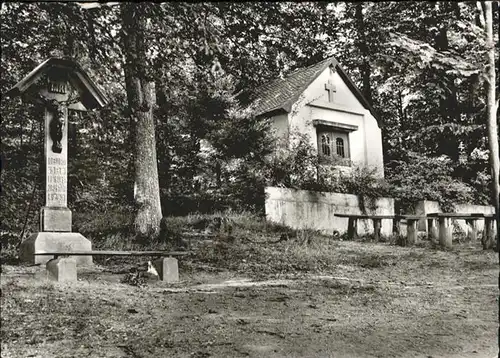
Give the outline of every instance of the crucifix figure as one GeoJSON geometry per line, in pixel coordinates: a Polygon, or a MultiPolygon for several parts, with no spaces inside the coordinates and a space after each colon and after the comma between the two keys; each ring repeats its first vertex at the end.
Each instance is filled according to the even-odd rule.
{"type": "Polygon", "coordinates": [[[329,102],[333,102],[333,98],[335,91],[336,93],[336,88],[334,84],[333,84],[331,80],[329,80],[328,83],[325,84],[325,90],[329,91],[328,92],[329,102]]]}
{"type": "Polygon", "coordinates": [[[64,107],[53,99],[50,103],[50,108],[53,114],[53,117],[49,124],[49,133],[53,143],[52,148],[52,152],[57,153],[61,153],[63,148],[62,142],[64,125],[65,125],[65,115],[66,115],[64,107]]]}

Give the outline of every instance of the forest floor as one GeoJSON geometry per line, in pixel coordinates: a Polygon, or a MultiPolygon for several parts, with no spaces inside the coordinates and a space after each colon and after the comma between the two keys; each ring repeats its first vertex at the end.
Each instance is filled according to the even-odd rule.
{"type": "MultiPolygon", "coordinates": [[[[238,261],[238,265],[214,265],[205,257],[180,258],[180,282],[173,285],[150,279],[141,287],[120,282],[130,265],[139,264],[137,258],[115,261],[100,261],[94,267],[79,269],[79,282],[64,284],[46,281],[44,267],[12,265],[2,265],[1,282],[1,357],[199,357],[496,357],[498,353],[498,253],[482,251],[479,243],[463,243],[455,245],[452,251],[441,251],[426,245],[408,248],[383,243],[342,241],[336,240],[321,248],[321,259],[327,256],[329,261],[315,272],[296,270],[271,270],[280,257],[286,257],[294,244],[285,242],[265,246],[276,255],[259,265],[252,265],[263,246],[257,243],[232,243],[233,247],[242,246],[241,252],[232,255],[227,249],[222,259],[238,261]]],[[[313,250],[302,248],[305,256],[313,250]]]]}

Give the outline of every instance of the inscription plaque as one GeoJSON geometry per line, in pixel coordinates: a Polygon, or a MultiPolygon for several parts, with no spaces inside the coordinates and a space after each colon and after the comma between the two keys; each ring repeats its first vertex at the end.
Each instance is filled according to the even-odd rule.
{"type": "Polygon", "coordinates": [[[66,94],[67,90],[67,85],[66,81],[60,81],[49,79],[48,84],[48,91],[51,93],[66,94]]]}
{"type": "Polygon", "coordinates": [[[67,207],[67,201],[66,195],[67,191],[67,163],[65,158],[49,157],[47,159],[47,173],[46,177],[47,181],[46,186],[47,197],[46,206],[53,207],[67,207]]]}

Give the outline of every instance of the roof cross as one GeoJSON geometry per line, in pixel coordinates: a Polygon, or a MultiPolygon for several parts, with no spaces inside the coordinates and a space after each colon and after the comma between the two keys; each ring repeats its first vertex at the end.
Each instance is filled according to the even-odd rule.
{"type": "Polygon", "coordinates": [[[328,92],[329,102],[333,102],[333,98],[335,91],[336,93],[336,88],[334,84],[333,84],[331,80],[329,80],[328,83],[325,84],[325,90],[329,91],[328,92]]]}

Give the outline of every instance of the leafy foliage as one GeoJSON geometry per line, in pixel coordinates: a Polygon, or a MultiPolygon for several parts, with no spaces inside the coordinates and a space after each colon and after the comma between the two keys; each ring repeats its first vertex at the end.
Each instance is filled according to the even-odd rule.
{"type": "Polygon", "coordinates": [[[473,188],[465,183],[457,179],[452,176],[454,169],[452,160],[445,156],[432,159],[415,153],[409,152],[404,160],[395,160],[388,164],[392,168],[390,176],[386,179],[392,184],[394,197],[398,199],[403,210],[411,206],[420,200],[434,200],[439,202],[443,210],[451,210],[454,203],[469,203],[479,201],[473,188]]]}
{"type": "Polygon", "coordinates": [[[361,199],[361,210],[374,209],[375,199],[386,196],[391,195],[390,185],[378,176],[375,169],[355,166],[346,167],[332,161],[325,163],[319,158],[307,135],[293,132],[288,140],[291,142],[290,146],[280,146],[281,149],[271,156],[266,164],[267,184],[270,185],[305,190],[357,194],[361,199]]]}
{"type": "MultiPolygon", "coordinates": [[[[229,207],[261,208],[264,185],[358,193],[367,197],[392,195],[407,203],[424,198],[448,203],[461,201],[486,202],[490,177],[487,170],[486,114],[484,96],[484,39],[480,12],[473,2],[416,2],[409,6],[405,2],[349,3],[166,3],[144,6],[146,52],[142,59],[146,78],[154,81],[157,105],[154,109],[160,189],[164,214],[222,210],[229,207]],[[272,155],[268,123],[254,119],[235,98],[246,90],[320,60],[327,55],[335,55],[372,103],[381,118],[388,187],[368,172],[356,169],[346,176],[321,164],[305,138],[298,138],[290,151],[272,155]]],[[[75,3],[3,3],[1,9],[2,52],[0,90],[4,93],[55,50],[76,59],[112,100],[105,110],[94,113],[70,113],[69,207],[84,217],[89,213],[106,213],[120,207],[130,210],[133,197],[133,135],[126,93],[124,30],[119,16],[122,5],[85,8],[75,3]]],[[[2,230],[22,236],[37,229],[38,208],[43,206],[43,184],[40,179],[41,147],[40,108],[2,97],[1,147],[2,155],[2,230]]],[[[494,33],[498,34],[498,21],[494,21],[494,33]]],[[[494,2],[494,14],[498,17],[498,5],[494,2]]]]}

